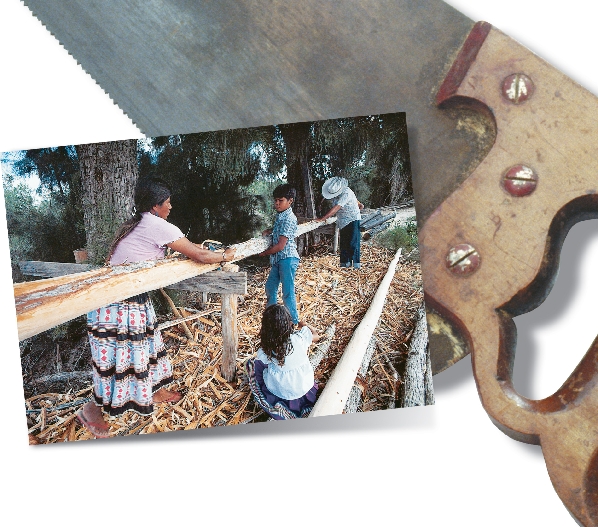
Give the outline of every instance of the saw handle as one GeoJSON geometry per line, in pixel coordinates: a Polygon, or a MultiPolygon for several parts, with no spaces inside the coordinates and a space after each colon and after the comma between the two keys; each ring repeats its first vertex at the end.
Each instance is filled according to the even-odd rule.
{"type": "Polygon", "coordinates": [[[575,221],[598,217],[598,158],[595,154],[598,141],[598,99],[520,45],[484,22],[475,26],[439,92],[437,102],[443,106],[470,104],[493,122],[496,140],[485,159],[462,184],[432,213],[421,230],[419,236],[425,293],[434,309],[457,321],[465,335],[472,353],[474,374],[483,406],[499,428],[516,439],[541,445],[553,486],[571,513],[586,527],[598,527],[598,338],[560,390],[546,399],[535,401],[520,396],[512,385],[512,370],[517,338],[512,318],[538,306],[548,293],[556,272],[562,241],[575,221]]]}

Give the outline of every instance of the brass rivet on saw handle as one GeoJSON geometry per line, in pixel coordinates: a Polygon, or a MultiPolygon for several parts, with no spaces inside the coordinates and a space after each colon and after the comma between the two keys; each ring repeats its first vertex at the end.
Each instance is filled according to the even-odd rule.
{"type": "Polygon", "coordinates": [[[536,189],[538,182],[538,175],[529,167],[519,164],[521,165],[515,165],[506,172],[503,178],[503,186],[508,193],[515,197],[522,197],[531,194],[536,189]]]}
{"type": "Polygon", "coordinates": [[[516,73],[505,78],[502,85],[502,96],[508,101],[514,104],[519,104],[527,100],[533,95],[535,87],[531,79],[523,73],[516,73]]]}
{"type": "Polygon", "coordinates": [[[480,256],[477,250],[470,244],[465,243],[454,246],[450,249],[445,260],[447,269],[452,273],[459,276],[466,276],[471,274],[478,269],[481,262],[480,256]]]}

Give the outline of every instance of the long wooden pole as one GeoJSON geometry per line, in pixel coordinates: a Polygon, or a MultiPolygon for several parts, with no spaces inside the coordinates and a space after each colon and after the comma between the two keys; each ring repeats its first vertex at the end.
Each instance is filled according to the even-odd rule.
{"type": "MultiPolygon", "coordinates": [[[[217,269],[220,264],[200,264],[186,258],[174,258],[162,260],[140,262],[134,264],[105,267],[91,271],[31,282],[14,284],[14,290],[19,340],[25,339],[105,305],[151,290],[162,288],[185,279],[217,269]]],[[[236,250],[235,261],[260,253],[271,244],[270,237],[259,237],[233,246],[236,250]]],[[[330,218],[325,222],[311,221],[298,226],[298,236],[326,224],[334,223],[337,218],[330,218]]]]}
{"type": "Polygon", "coordinates": [[[360,368],[369,341],[379,320],[390,285],[398,262],[403,251],[399,249],[389,266],[388,270],[378,288],[370,306],[354,333],[325,387],[318,399],[309,417],[340,414],[342,413],[360,368]]]}

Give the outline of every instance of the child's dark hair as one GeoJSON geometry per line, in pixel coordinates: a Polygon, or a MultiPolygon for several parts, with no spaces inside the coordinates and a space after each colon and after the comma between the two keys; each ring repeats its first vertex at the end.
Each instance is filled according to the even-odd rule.
{"type": "Polygon", "coordinates": [[[291,199],[295,200],[296,196],[296,189],[292,185],[288,184],[282,184],[278,186],[273,190],[273,198],[282,198],[291,199]]]}
{"type": "Polygon", "coordinates": [[[154,177],[139,178],[134,193],[134,206],[133,217],[122,224],[117,231],[110,247],[106,261],[107,265],[119,242],[131,232],[138,224],[141,221],[143,212],[149,212],[156,205],[162,205],[171,195],[171,189],[167,183],[161,179],[154,177]]]}
{"type": "Polygon", "coordinates": [[[266,308],[262,317],[262,323],[260,333],[261,346],[267,357],[277,362],[280,366],[284,366],[285,357],[291,352],[291,347],[290,336],[293,330],[293,322],[289,310],[284,306],[277,303],[266,308]]]}

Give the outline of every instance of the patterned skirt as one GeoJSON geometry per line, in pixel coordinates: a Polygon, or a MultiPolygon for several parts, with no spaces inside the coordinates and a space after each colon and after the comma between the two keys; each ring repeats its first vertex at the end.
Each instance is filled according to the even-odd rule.
{"type": "Polygon", "coordinates": [[[147,294],[142,294],[98,309],[87,314],[87,324],[93,367],[93,385],[95,402],[111,416],[116,416],[130,410],[146,415],[153,413],[153,393],[173,382],[172,369],[159,331],[155,330],[156,320],[154,308],[147,294]]]}
{"type": "Polygon", "coordinates": [[[246,363],[245,368],[250,388],[256,401],[260,407],[270,415],[274,420],[282,420],[300,418],[308,416],[312,410],[317,398],[318,386],[315,382],[313,387],[303,396],[297,399],[290,400],[282,399],[271,393],[266,386],[263,379],[263,371],[267,367],[262,361],[249,359],[246,363]]]}

